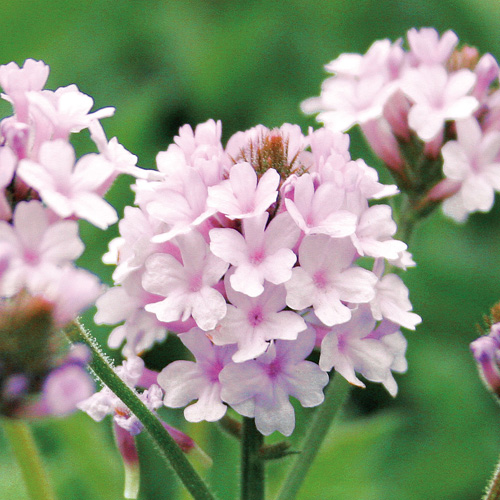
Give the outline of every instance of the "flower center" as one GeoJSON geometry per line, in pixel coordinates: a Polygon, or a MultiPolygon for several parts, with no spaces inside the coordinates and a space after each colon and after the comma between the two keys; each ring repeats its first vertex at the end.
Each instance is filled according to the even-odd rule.
{"type": "Polygon", "coordinates": [[[328,284],[328,279],[324,270],[318,270],[313,276],[313,282],[317,288],[321,289],[322,290],[326,288],[328,284]]]}
{"type": "Polygon", "coordinates": [[[261,307],[257,306],[248,313],[248,320],[250,324],[253,328],[257,326],[263,322],[264,318],[261,307]]]}

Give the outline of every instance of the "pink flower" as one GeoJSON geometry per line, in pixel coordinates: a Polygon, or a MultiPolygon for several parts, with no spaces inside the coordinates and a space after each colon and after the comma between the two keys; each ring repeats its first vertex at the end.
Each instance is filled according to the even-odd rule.
{"type": "Polygon", "coordinates": [[[104,108],[93,113],[88,114],[94,103],[93,98],[81,92],[76,85],[70,85],[66,87],[60,87],[56,91],[30,92],[28,95],[30,103],[37,109],[51,122],[54,129],[52,139],[68,139],[70,133],[77,133],[84,129],[89,127],[92,121],[112,116],[115,110],[112,107],[104,108]]]}
{"type": "Polygon", "coordinates": [[[4,221],[0,221],[0,239],[3,249],[2,253],[8,257],[8,269],[2,277],[0,288],[2,295],[11,296],[30,283],[38,279],[39,275],[44,275],[47,268],[49,274],[53,272],[55,267],[63,266],[80,256],[85,247],[78,236],[78,224],[73,221],[59,221],[51,224],[47,211],[39,201],[19,202],[15,211],[12,225],[4,221]]]}
{"type": "Polygon", "coordinates": [[[62,218],[66,218],[75,215],[88,221],[99,228],[104,229],[118,220],[116,211],[106,202],[96,192],[113,172],[112,165],[100,155],[94,154],[88,154],[84,156],[75,164],[75,155],[72,146],[60,138],[59,140],[44,143],[40,150],[40,158],[39,163],[29,160],[21,160],[17,173],[26,183],[38,191],[43,201],[62,218]]]}
{"type": "Polygon", "coordinates": [[[405,74],[401,83],[401,89],[413,103],[408,115],[409,125],[426,143],[437,137],[443,129],[446,120],[456,120],[470,117],[478,107],[479,103],[475,97],[468,95],[476,83],[476,76],[470,70],[462,69],[449,75],[443,66],[437,65],[433,66],[422,66],[417,69],[408,70],[405,74]]]}
{"type": "Polygon", "coordinates": [[[313,330],[306,330],[298,334],[297,340],[277,340],[271,345],[266,353],[254,360],[226,365],[220,374],[222,399],[239,413],[247,417],[255,418],[256,427],[263,435],[268,435],[277,430],[287,437],[292,434],[295,424],[294,410],[289,400],[290,396],[297,398],[304,407],[312,407],[321,404],[324,398],[322,390],[328,382],[328,376],[315,363],[305,360],[314,347],[315,336],[313,330]]]}
{"type": "Polygon", "coordinates": [[[484,135],[475,117],[457,122],[457,141],[449,141],[443,146],[442,153],[444,161],[443,166],[444,173],[449,181],[455,183],[455,194],[444,201],[443,208],[446,214],[460,221],[465,220],[468,214],[475,211],[489,211],[493,205],[494,199],[494,192],[500,190],[500,162],[498,158],[500,151],[500,132],[491,130],[484,135]]]}
{"type": "Polygon", "coordinates": [[[238,349],[231,358],[238,363],[257,357],[267,350],[270,340],[279,339],[294,340],[300,332],[307,328],[304,321],[297,313],[290,311],[282,311],[285,307],[285,289],[283,285],[273,285],[266,283],[262,294],[254,298],[234,291],[230,285],[230,272],[225,278],[225,288],[230,303],[227,307],[227,313],[217,328],[209,334],[216,345],[238,344],[238,349]]]}
{"type": "Polygon", "coordinates": [[[288,214],[283,213],[274,218],[265,229],[269,214],[265,213],[258,216],[243,220],[243,234],[233,229],[211,229],[210,234],[210,248],[213,254],[236,267],[230,278],[231,285],[234,290],[253,297],[260,295],[264,290],[264,281],[266,280],[274,284],[280,284],[289,280],[292,273],[292,268],[296,261],[296,256],[292,249],[299,239],[300,231],[288,214]]]}
{"type": "Polygon", "coordinates": [[[409,293],[401,278],[394,274],[387,274],[380,278],[375,288],[376,293],[375,297],[370,303],[372,314],[376,320],[381,320],[385,318],[408,329],[415,330],[416,325],[420,324],[422,320],[416,313],[411,312],[412,306],[409,300],[409,293]]]}
{"type": "Polygon", "coordinates": [[[396,223],[393,221],[391,208],[387,205],[374,205],[363,212],[361,216],[355,233],[351,235],[351,239],[356,249],[360,255],[368,255],[375,258],[397,259],[402,251],[406,250],[407,246],[404,242],[392,239],[397,229],[396,223]]]}
{"type": "Polygon", "coordinates": [[[159,321],[154,313],[144,310],[145,305],[161,299],[161,297],[147,292],[141,287],[141,273],[136,272],[123,281],[122,286],[112,287],[99,297],[96,302],[97,312],[94,318],[96,324],[113,324],[125,322],[112,330],[108,339],[108,345],[115,350],[125,341],[123,352],[125,356],[131,356],[139,354],[152,347],[154,343],[165,339],[167,332],[167,324],[159,321]]]}
{"type": "Polygon", "coordinates": [[[262,214],[268,209],[270,205],[276,201],[278,194],[277,190],[280,180],[279,174],[274,169],[270,169],[263,174],[257,184],[257,175],[253,167],[248,163],[244,162],[234,165],[229,172],[229,179],[224,181],[217,186],[213,186],[208,189],[209,196],[207,202],[208,206],[224,214],[230,219],[251,217],[262,214]]]}
{"type": "Polygon", "coordinates": [[[351,302],[355,304],[370,302],[375,296],[374,287],[377,280],[374,274],[364,269],[352,266],[355,255],[355,249],[348,239],[332,239],[324,235],[315,235],[304,238],[299,249],[299,257],[300,267],[294,268],[291,280],[285,284],[287,292],[286,302],[289,307],[296,310],[302,310],[312,305],[315,313],[324,324],[330,326],[346,322],[351,318],[351,309],[343,302],[351,302]]]}
{"type": "Polygon", "coordinates": [[[41,61],[36,61],[32,59],[27,59],[21,69],[15,62],[0,66],[0,83],[8,97],[4,95],[1,96],[12,102],[17,115],[17,119],[23,122],[28,122],[28,107],[27,92],[32,91],[40,91],[44,86],[48,77],[50,67],[41,61]]]}
{"type": "Polygon", "coordinates": [[[176,238],[182,257],[182,263],[170,254],[155,254],[149,257],[146,262],[146,272],[143,277],[142,284],[147,291],[166,298],[162,301],[146,305],[145,309],[156,314],[157,318],[161,321],[168,322],[181,320],[185,321],[192,315],[198,326],[205,331],[213,329],[226,313],[226,303],[223,296],[213,288],[228,269],[228,264],[209,252],[208,246],[201,235],[195,231],[176,238]]]}
{"type": "Polygon", "coordinates": [[[93,304],[97,298],[102,292],[101,284],[98,278],[94,275],[84,270],[75,268],[69,265],[62,268],[51,269],[48,267],[44,267],[39,274],[31,278],[28,289],[31,294],[36,295],[42,295],[45,299],[54,304],[53,315],[53,320],[56,327],[61,328],[73,320],[82,312],[93,304]]]}
{"type": "Polygon", "coordinates": [[[360,306],[353,314],[350,321],[341,325],[334,326],[324,338],[321,345],[320,367],[324,370],[329,370],[333,368],[349,382],[354,385],[365,387],[364,383],[356,376],[355,372],[359,372],[369,381],[382,383],[393,397],[397,392],[397,385],[391,371],[406,371],[406,363],[403,356],[406,349],[406,342],[399,332],[379,336],[373,332],[376,323],[366,306],[360,306]]]}
{"type": "Polygon", "coordinates": [[[199,400],[194,404],[189,406],[183,411],[187,421],[198,422],[203,420],[212,421],[218,421],[225,413],[227,408],[223,403],[220,395],[221,389],[221,384],[219,380],[219,374],[224,367],[231,362],[231,357],[235,350],[234,346],[219,347],[212,344],[205,333],[198,328],[194,328],[188,332],[178,336],[196,358],[196,362],[180,360],[170,363],[158,376],[158,383],[165,392],[164,402],[166,406],[174,408],[185,406],[193,400],[199,400]]]}
{"type": "Polygon", "coordinates": [[[293,199],[285,197],[285,204],[288,212],[301,230],[306,234],[322,233],[337,238],[350,235],[355,232],[357,217],[353,213],[342,209],[345,194],[343,190],[332,183],[324,183],[316,187],[313,178],[310,174],[304,174],[296,179],[293,184],[293,199]]]}
{"type": "Polygon", "coordinates": [[[411,54],[419,63],[429,65],[442,65],[448,60],[458,42],[458,37],[453,31],[449,30],[444,33],[440,39],[438,32],[432,28],[422,28],[419,30],[413,28],[408,31],[407,36],[408,42],[411,50],[411,54]]]}

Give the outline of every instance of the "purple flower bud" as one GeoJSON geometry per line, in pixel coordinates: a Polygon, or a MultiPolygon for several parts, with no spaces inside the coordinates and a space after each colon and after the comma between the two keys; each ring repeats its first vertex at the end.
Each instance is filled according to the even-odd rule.
{"type": "Polygon", "coordinates": [[[471,343],[470,348],[477,363],[480,374],[487,388],[500,397],[500,372],[498,363],[500,351],[500,346],[497,332],[499,324],[492,326],[492,334],[481,337],[471,343]]]}

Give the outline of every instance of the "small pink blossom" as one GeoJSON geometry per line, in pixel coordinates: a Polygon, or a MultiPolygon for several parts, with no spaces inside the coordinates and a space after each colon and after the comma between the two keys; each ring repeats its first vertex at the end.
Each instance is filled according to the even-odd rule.
{"type": "Polygon", "coordinates": [[[315,235],[304,238],[299,249],[299,257],[300,267],[294,268],[291,280],[285,284],[287,292],[286,302],[289,307],[296,310],[302,310],[312,305],[315,313],[324,324],[330,326],[346,322],[351,318],[351,310],[344,302],[350,302],[356,304],[369,302],[375,295],[374,287],[377,280],[374,274],[364,269],[352,266],[355,255],[355,250],[349,239],[332,239],[324,235],[315,235]]]}
{"type": "Polygon", "coordinates": [[[364,383],[357,377],[355,372],[358,372],[368,380],[382,383],[393,397],[397,394],[397,386],[391,371],[406,371],[406,362],[401,360],[406,349],[406,342],[400,333],[393,333],[380,337],[374,331],[376,323],[366,306],[360,306],[353,314],[350,321],[341,325],[334,326],[324,338],[321,345],[320,367],[324,370],[329,370],[333,368],[349,382],[354,385],[365,387],[364,383]]]}
{"type": "Polygon", "coordinates": [[[277,430],[287,437],[292,434],[295,424],[294,410],[289,400],[290,396],[297,398],[304,407],[313,407],[321,404],[324,399],[322,390],[328,382],[328,376],[315,363],[305,360],[314,347],[315,336],[313,330],[306,330],[298,334],[297,340],[277,340],[269,347],[268,351],[255,360],[250,360],[243,363],[233,363],[226,365],[220,374],[222,399],[239,413],[247,417],[255,418],[255,423],[258,430],[266,436],[277,430]]]}
{"type": "Polygon", "coordinates": [[[411,52],[412,57],[420,64],[433,65],[443,65],[449,58],[458,42],[458,37],[453,31],[449,30],[444,33],[440,38],[438,32],[432,28],[422,28],[419,30],[412,28],[407,32],[407,37],[411,52]]]}
{"type": "Polygon", "coordinates": [[[264,281],[266,280],[274,284],[284,283],[290,279],[292,272],[292,268],[297,259],[292,249],[299,239],[300,231],[288,214],[283,213],[274,218],[266,228],[268,214],[264,213],[259,216],[243,219],[243,234],[233,229],[211,229],[210,234],[210,249],[218,257],[236,267],[230,278],[231,285],[234,290],[253,297],[260,295],[264,290],[264,281]]]}
{"type": "Polygon", "coordinates": [[[227,313],[215,330],[210,333],[213,342],[217,345],[238,344],[238,349],[231,358],[237,363],[252,359],[262,354],[268,348],[270,340],[279,339],[294,340],[300,332],[307,328],[304,320],[296,313],[292,311],[282,311],[285,307],[285,289],[283,285],[265,284],[263,293],[254,298],[234,291],[230,285],[230,274],[225,276],[225,286],[227,295],[230,302],[227,307],[227,313]]]}
{"type": "Polygon", "coordinates": [[[460,221],[464,221],[468,214],[475,211],[489,211],[493,205],[495,191],[500,191],[500,162],[498,158],[500,151],[500,132],[493,130],[484,134],[475,118],[457,122],[457,141],[449,141],[443,146],[442,153],[444,161],[443,166],[443,171],[449,181],[453,182],[456,193],[444,201],[443,208],[446,214],[460,221]]]}
{"type": "Polygon", "coordinates": [[[423,141],[428,142],[436,138],[443,129],[446,120],[456,120],[470,117],[478,107],[479,103],[475,97],[468,95],[476,83],[476,75],[465,68],[449,75],[443,66],[436,65],[432,66],[422,66],[417,69],[408,70],[405,74],[401,83],[401,89],[413,103],[408,116],[409,125],[423,141]]]}
{"type": "Polygon", "coordinates": [[[270,169],[264,173],[257,184],[257,175],[253,167],[248,163],[245,162],[234,165],[229,172],[229,179],[224,181],[219,185],[210,187],[208,190],[209,196],[207,201],[207,205],[226,215],[229,219],[252,217],[264,213],[277,198],[280,179],[278,172],[274,169],[270,169]]]}
{"type": "Polygon", "coordinates": [[[160,321],[168,322],[181,320],[185,321],[192,315],[198,326],[205,331],[213,329],[226,313],[226,303],[223,296],[213,288],[224,274],[228,267],[227,263],[210,253],[208,246],[199,233],[192,232],[176,238],[182,257],[182,263],[170,254],[155,254],[149,257],[146,262],[146,271],[142,282],[145,290],[166,298],[162,301],[146,305],[145,310],[154,313],[160,321]]]}
{"type": "Polygon", "coordinates": [[[225,414],[227,408],[223,403],[220,395],[221,389],[221,384],[219,380],[219,375],[222,369],[231,362],[231,357],[235,350],[234,346],[219,347],[212,344],[205,333],[197,328],[195,328],[186,333],[179,335],[180,339],[196,358],[196,362],[180,360],[170,363],[158,376],[158,383],[165,392],[164,402],[166,406],[174,408],[185,406],[193,400],[198,400],[194,404],[187,407],[183,412],[188,421],[197,422],[204,420],[211,421],[217,421],[225,414]]]}
{"type": "Polygon", "coordinates": [[[38,191],[43,201],[63,219],[75,215],[90,222],[103,230],[117,221],[116,211],[96,193],[113,172],[112,165],[100,155],[94,154],[88,154],[84,156],[75,164],[75,155],[72,146],[61,139],[44,143],[40,150],[40,163],[29,160],[22,160],[18,168],[17,175],[29,185],[38,191]]]}
{"type": "Polygon", "coordinates": [[[44,115],[51,123],[53,127],[53,140],[61,138],[67,140],[71,133],[77,133],[91,125],[92,121],[112,116],[115,110],[111,107],[105,108],[89,114],[89,112],[94,103],[93,98],[81,92],[76,85],[70,85],[66,87],[61,87],[54,91],[45,90],[41,92],[30,92],[28,96],[30,103],[44,115]]]}
{"type": "Polygon", "coordinates": [[[313,178],[310,174],[304,174],[296,179],[293,185],[293,199],[285,197],[285,204],[288,212],[300,229],[306,234],[322,233],[337,238],[347,236],[355,232],[357,219],[356,215],[342,208],[345,195],[345,191],[332,183],[324,183],[316,187],[313,178]]]}
{"type": "Polygon", "coordinates": [[[47,211],[39,201],[20,202],[16,207],[12,225],[4,221],[0,221],[0,240],[2,244],[2,254],[6,255],[8,260],[8,267],[2,278],[0,288],[2,295],[10,296],[29,285],[29,283],[38,279],[38,275],[44,275],[47,268],[49,274],[57,267],[63,266],[80,256],[85,247],[78,236],[78,224],[73,221],[59,221],[51,224],[47,211]]]}

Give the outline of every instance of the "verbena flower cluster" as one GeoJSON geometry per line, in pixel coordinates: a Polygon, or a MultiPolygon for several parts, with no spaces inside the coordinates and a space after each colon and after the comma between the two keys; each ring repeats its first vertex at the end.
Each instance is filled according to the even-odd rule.
{"type": "Polygon", "coordinates": [[[491,210],[495,191],[500,191],[500,92],[498,88],[499,66],[490,53],[479,57],[477,49],[467,46],[457,49],[458,37],[450,30],[440,36],[434,29],[424,28],[419,30],[412,28],[407,33],[408,50],[404,50],[401,39],[393,43],[386,39],[375,42],[365,54],[344,54],[326,65],[326,70],[334,75],[323,82],[321,96],[304,101],[303,108],[308,113],[320,112],[317,119],[330,129],[346,131],[358,123],[375,153],[389,166],[402,189],[418,194],[425,192],[426,197],[413,206],[418,210],[422,204],[443,200],[444,213],[461,222],[470,212],[491,210]]]}
{"type": "Polygon", "coordinates": [[[114,114],[114,108],[107,108],[91,113],[94,100],[73,85],[52,90],[44,89],[50,69],[44,62],[28,59],[21,68],[15,62],[0,66],[0,84],[4,91],[2,98],[12,104],[13,114],[0,121],[0,412],[11,413],[27,412],[25,397],[42,391],[42,399],[36,403],[36,412],[61,414],[74,409],[76,402],[93,393],[93,384],[85,370],[88,354],[77,356],[64,354],[64,341],[57,340],[56,330],[64,326],[95,301],[102,292],[99,280],[92,274],[75,266],[74,262],[83,253],[84,245],[78,235],[78,219],[83,219],[103,229],[118,221],[117,213],[102,197],[119,173],[142,174],[136,166],[136,158],[122,147],[114,138],[108,142],[98,120],[114,114]],[[87,128],[98,152],[86,154],[76,161],[74,149],[70,142],[71,135],[87,128]]]}
{"type": "Polygon", "coordinates": [[[399,327],[414,329],[421,317],[411,311],[407,288],[396,274],[384,273],[385,262],[403,269],[414,264],[405,243],[393,238],[396,228],[389,205],[368,203],[397,192],[396,187],[379,184],[376,171],[360,160],[350,160],[348,135],[322,128],[304,136],[298,126],[289,124],[271,130],[261,125],[231,137],[224,148],[221,142],[221,123],[211,120],[196,127],[183,126],[171,145],[157,156],[158,172],[134,184],[136,207],[127,207],[119,225],[120,237],[112,241],[104,262],[117,264],[113,276],[115,285],[97,300],[96,323],[121,324],[112,331],[108,344],[115,349],[122,345],[126,357],[136,356],[164,339],[168,331],[175,333],[194,356],[195,361],[179,360],[168,364],[157,378],[165,393],[164,404],[170,407],[185,407],[185,418],[190,421],[216,421],[224,415],[228,405],[242,415],[255,418],[257,428],[265,435],[277,431],[289,436],[294,429],[294,412],[290,395],[306,407],[319,405],[332,367],[354,385],[365,386],[356,373],[371,381],[380,382],[395,396],[397,388],[392,372],[406,371],[406,342],[399,327]],[[315,348],[320,349],[319,364],[307,359],[315,348]]]}

